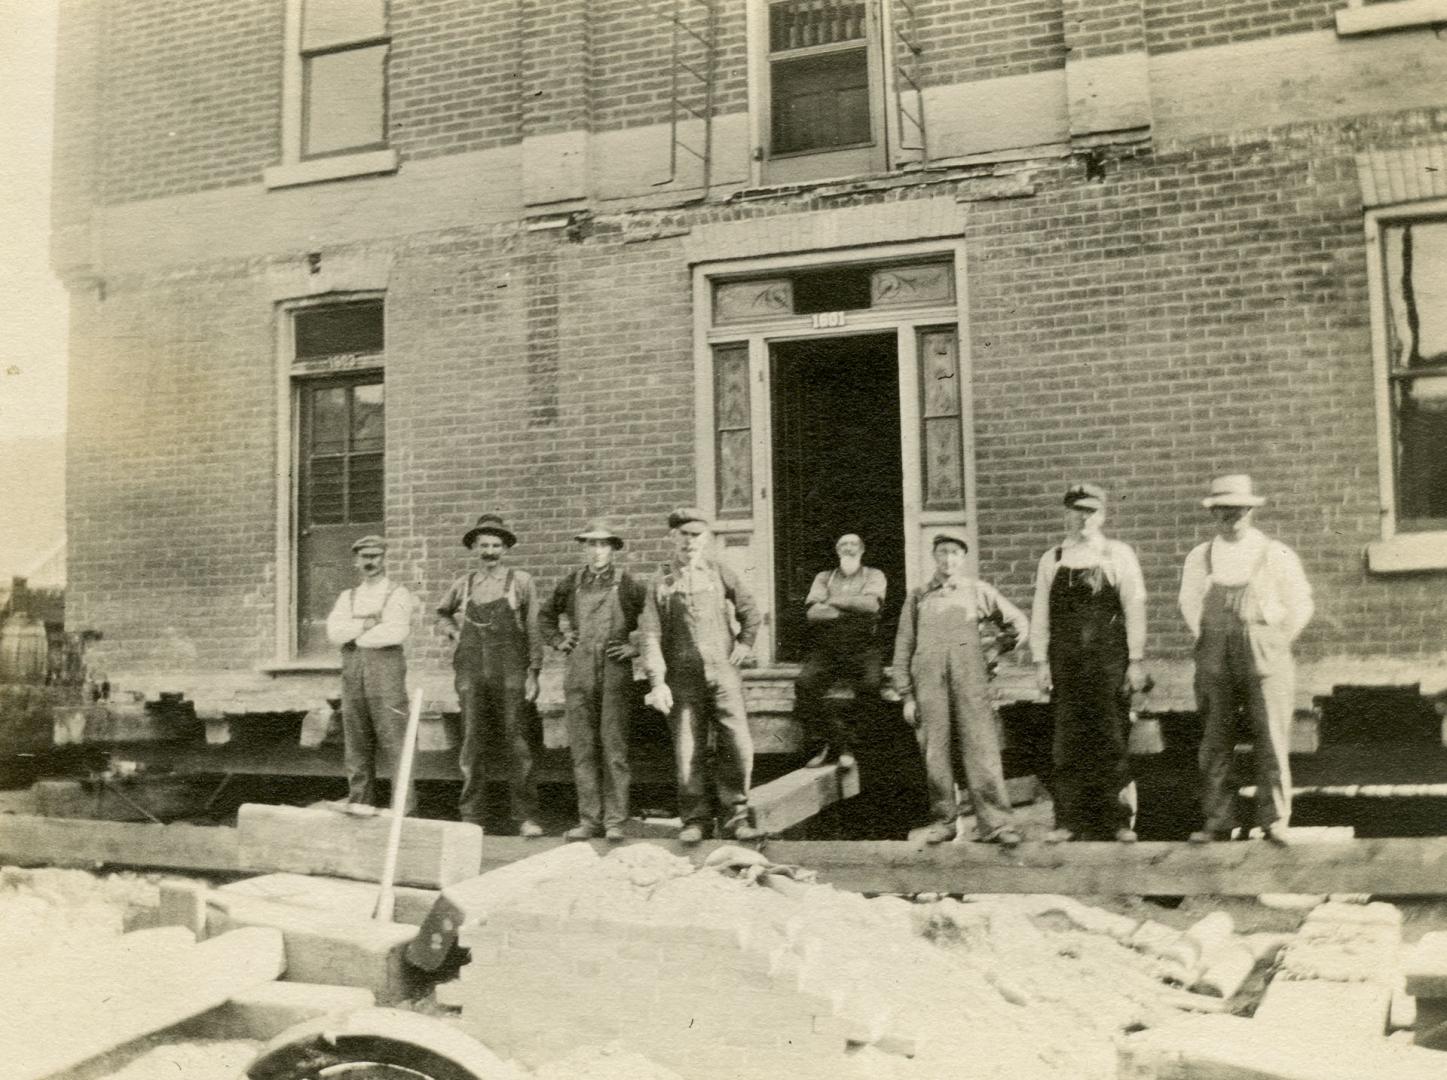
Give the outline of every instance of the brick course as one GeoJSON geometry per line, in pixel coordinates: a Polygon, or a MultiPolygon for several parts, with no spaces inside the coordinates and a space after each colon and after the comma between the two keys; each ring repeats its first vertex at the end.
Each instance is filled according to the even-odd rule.
{"type": "Polygon", "coordinates": [[[1345,0],[1235,0],[1206,4],[1191,0],[1143,0],[1148,48],[1154,54],[1218,45],[1308,31],[1333,29],[1335,12],[1346,6],[1345,0]]]}

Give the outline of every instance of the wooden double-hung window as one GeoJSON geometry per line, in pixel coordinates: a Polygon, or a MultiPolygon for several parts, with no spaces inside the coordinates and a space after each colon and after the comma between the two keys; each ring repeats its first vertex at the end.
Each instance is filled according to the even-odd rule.
{"type": "Polygon", "coordinates": [[[1396,529],[1402,532],[1447,530],[1447,216],[1386,222],[1381,229],[1388,393],[1392,427],[1391,437],[1396,529]]]}
{"type": "Polygon", "coordinates": [[[390,41],[387,18],[387,0],[286,0],[286,41],[283,68],[282,121],[282,163],[267,170],[264,178],[270,187],[391,171],[397,167],[397,154],[387,146],[387,66],[390,41]]]}
{"type": "Polygon", "coordinates": [[[876,9],[878,5],[864,0],[765,0],[757,33],[762,43],[755,53],[761,84],[758,100],[765,179],[771,183],[874,172],[885,168],[882,55],[876,9]]]}

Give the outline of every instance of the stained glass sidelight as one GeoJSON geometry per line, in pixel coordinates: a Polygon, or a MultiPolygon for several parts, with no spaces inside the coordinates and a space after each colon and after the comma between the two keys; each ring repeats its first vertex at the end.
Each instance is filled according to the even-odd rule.
{"type": "Polygon", "coordinates": [[[752,514],[752,452],[748,349],[745,343],[736,343],[714,347],[714,399],[715,407],[717,512],[719,517],[745,518],[752,514]]]}

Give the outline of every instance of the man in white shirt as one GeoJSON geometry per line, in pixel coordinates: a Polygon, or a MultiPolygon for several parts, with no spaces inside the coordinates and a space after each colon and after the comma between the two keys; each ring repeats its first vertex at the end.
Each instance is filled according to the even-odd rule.
{"type": "Polygon", "coordinates": [[[1196,641],[1195,693],[1204,731],[1198,759],[1204,780],[1204,826],[1190,837],[1195,843],[1228,838],[1234,825],[1235,788],[1231,776],[1238,710],[1246,711],[1253,733],[1256,770],[1256,815],[1268,841],[1289,844],[1291,780],[1288,752],[1294,701],[1294,667],[1291,646],[1313,615],[1312,593],[1299,559],[1290,548],[1253,527],[1253,511],[1266,500],[1255,493],[1248,474],[1216,477],[1202,505],[1211,510],[1218,535],[1193,549],[1184,563],[1179,599],[1180,610],[1196,641]]]}
{"type": "MultiPolygon", "coordinates": [[[[406,668],[402,645],[409,633],[415,600],[404,586],[391,582],[384,574],[385,539],[370,534],[355,541],[351,548],[360,584],[341,593],[327,619],[327,636],[342,652],[342,716],[349,805],[370,806],[376,805],[375,776],[379,749],[394,772],[400,756],[407,720],[406,668]]],[[[409,783],[404,813],[411,814],[416,810],[416,786],[409,783]]]]}
{"type": "Polygon", "coordinates": [[[1127,751],[1130,693],[1143,690],[1147,682],[1142,666],[1146,629],[1144,581],[1135,552],[1127,543],[1104,536],[1107,492],[1095,483],[1078,483],[1068,488],[1064,497],[1068,530],[1065,540],[1043,553],[1037,567],[1031,620],[1031,648],[1041,689],[1050,694],[1054,726],[1051,787],[1054,798],[1056,828],[1046,839],[1057,842],[1072,839],[1135,842],[1128,797],[1131,781],[1127,751]]]}

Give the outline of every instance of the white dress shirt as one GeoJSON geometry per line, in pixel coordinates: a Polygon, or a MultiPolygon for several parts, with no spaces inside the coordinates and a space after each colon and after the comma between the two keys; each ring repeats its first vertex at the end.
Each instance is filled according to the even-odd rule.
{"type": "Polygon", "coordinates": [[[1049,605],[1050,592],[1059,568],[1086,569],[1101,566],[1107,582],[1118,591],[1124,617],[1129,660],[1143,660],[1146,634],[1146,591],[1142,572],[1134,550],[1126,543],[1095,534],[1085,538],[1073,534],[1061,544],[1061,558],[1057,561],[1055,547],[1047,550],[1038,562],[1030,623],[1032,628],[1030,640],[1032,658],[1037,664],[1047,661],[1050,636],[1049,605]]]}
{"type": "Polygon", "coordinates": [[[1314,612],[1312,591],[1299,558],[1288,546],[1249,526],[1240,540],[1228,541],[1218,536],[1195,547],[1185,559],[1179,595],[1180,611],[1193,636],[1199,637],[1204,599],[1212,581],[1226,587],[1247,585],[1243,615],[1248,622],[1259,622],[1283,631],[1289,640],[1294,640],[1309,622],[1314,612]],[[1209,549],[1212,573],[1207,574],[1207,553],[1209,549]]]}
{"type": "Polygon", "coordinates": [[[400,645],[409,634],[415,601],[411,593],[403,586],[393,584],[383,575],[341,593],[327,619],[327,636],[332,643],[340,646],[352,641],[361,648],[378,648],[400,645]],[[367,617],[380,620],[369,629],[364,629],[364,621],[367,617]]]}

